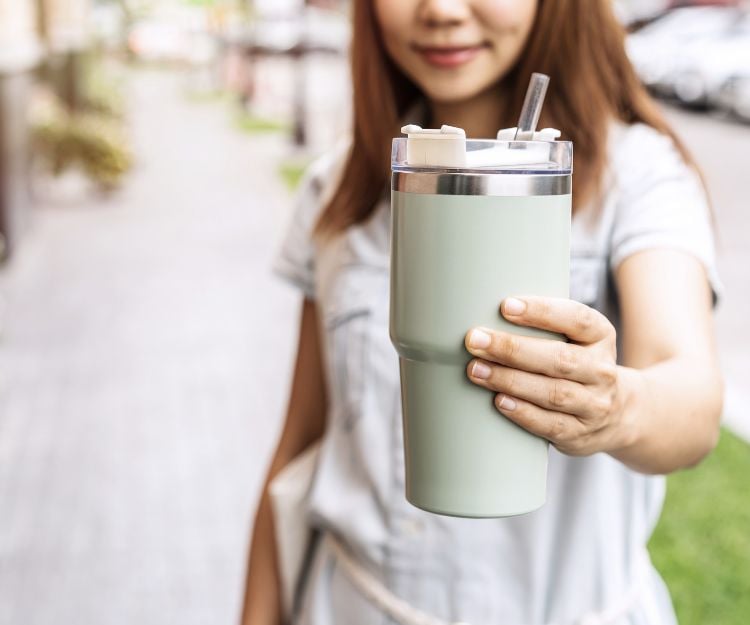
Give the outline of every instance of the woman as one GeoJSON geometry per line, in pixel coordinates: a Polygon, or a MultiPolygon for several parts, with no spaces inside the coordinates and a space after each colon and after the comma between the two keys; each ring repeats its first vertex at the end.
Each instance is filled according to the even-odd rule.
{"type": "MultiPolygon", "coordinates": [[[[624,53],[623,34],[606,0],[356,0],[353,9],[354,128],[351,142],[311,167],[275,268],[304,291],[298,354],[285,428],[268,474],[268,480],[312,441],[324,437],[307,521],[349,551],[359,565],[411,606],[442,620],[501,625],[571,624],[622,613],[618,622],[643,625],[676,623],[668,593],[644,549],[661,510],[667,473],[698,463],[717,443],[722,391],[710,315],[717,290],[709,212],[702,183],[690,158],[639,83],[624,53]],[[436,515],[414,508],[404,499],[404,472],[397,358],[388,338],[389,209],[387,199],[389,141],[404,122],[463,127],[469,137],[493,137],[499,128],[514,126],[532,70],[549,74],[551,81],[540,126],[559,128],[575,145],[574,204],[571,268],[571,300],[531,297],[505,299],[499,312],[512,322],[566,333],[571,341],[565,345],[467,328],[468,379],[494,394],[498,414],[551,441],[547,503],[540,510],[514,518],[473,520],[436,515]]],[[[351,582],[329,541],[322,540],[304,580],[299,622],[305,625],[394,623],[351,582]]],[[[277,570],[267,492],[264,488],[253,534],[243,623],[269,625],[280,623],[277,570]]]]}

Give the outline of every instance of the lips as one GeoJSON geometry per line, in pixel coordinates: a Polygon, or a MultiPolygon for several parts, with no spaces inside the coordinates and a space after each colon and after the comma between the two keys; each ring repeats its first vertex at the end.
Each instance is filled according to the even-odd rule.
{"type": "Polygon", "coordinates": [[[481,51],[487,47],[485,43],[476,45],[458,46],[429,46],[413,45],[414,48],[427,63],[439,68],[453,68],[458,67],[467,63],[474,59],[481,51]]]}

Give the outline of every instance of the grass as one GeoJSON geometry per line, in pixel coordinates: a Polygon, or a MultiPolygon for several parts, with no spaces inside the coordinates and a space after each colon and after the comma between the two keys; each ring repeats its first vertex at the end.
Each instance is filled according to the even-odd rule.
{"type": "Polygon", "coordinates": [[[310,162],[306,160],[301,162],[296,160],[290,160],[281,163],[278,170],[280,176],[290,191],[294,191],[298,187],[304,173],[310,162]]]}
{"type": "Polygon", "coordinates": [[[696,468],[674,474],[669,477],[664,511],[649,545],[653,561],[669,587],[681,625],[747,625],[750,621],[750,445],[723,429],[718,446],[710,456],[696,468]]]}
{"type": "Polygon", "coordinates": [[[251,134],[273,132],[284,132],[289,130],[289,123],[275,119],[266,118],[243,112],[236,115],[235,120],[235,126],[242,131],[251,134]]]}

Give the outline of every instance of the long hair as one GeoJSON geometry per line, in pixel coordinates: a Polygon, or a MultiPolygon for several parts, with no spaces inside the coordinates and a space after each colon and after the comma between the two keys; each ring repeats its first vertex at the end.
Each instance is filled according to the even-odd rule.
{"type": "MultiPolygon", "coordinates": [[[[562,139],[573,141],[575,148],[573,211],[597,195],[606,165],[608,126],[613,119],[627,124],[642,122],[671,137],[685,161],[698,171],[691,157],[639,80],[626,54],[623,29],[611,9],[611,0],[540,0],[535,21],[524,49],[515,65],[497,86],[507,96],[506,117],[497,119],[498,127],[513,127],[517,121],[507,116],[520,113],[531,72],[537,71],[551,76],[539,127],[555,127],[562,131],[562,139]]],[[[338,188],[322,212],[315,229],[317,234],[337,233],[368,218],[382,194],[388,179],[391,138],[399,135],[402,117],[422,94],[419,88],[395,65],[386,52],[371,0],[353,0],[351,63],[353,83],[353,130],[352,143],[338,188]]]]}

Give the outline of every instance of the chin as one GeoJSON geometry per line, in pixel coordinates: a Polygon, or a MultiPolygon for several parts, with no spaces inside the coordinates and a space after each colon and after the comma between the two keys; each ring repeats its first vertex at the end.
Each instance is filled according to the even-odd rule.
{"type": "Polygon", "coordinates": [[[446,72],[429,68],[420,72],[413,72],[413,78],[427,98],[435,102],[450,104],[454,104],[470,100],[491,89],[501,81],[503,75],[496,72],[485,71],[481,68],[474,67],[469,71],[446,72]]]}
{"type": "Polygon", "coordinates": [[[421,88],[426,97],[432,101],[441,103],[452,104],[470,100],[488,89],[489,85],[473,85],[457,83],[456,81],[441,81],[440,84],[420,84],[421,88]]]}

